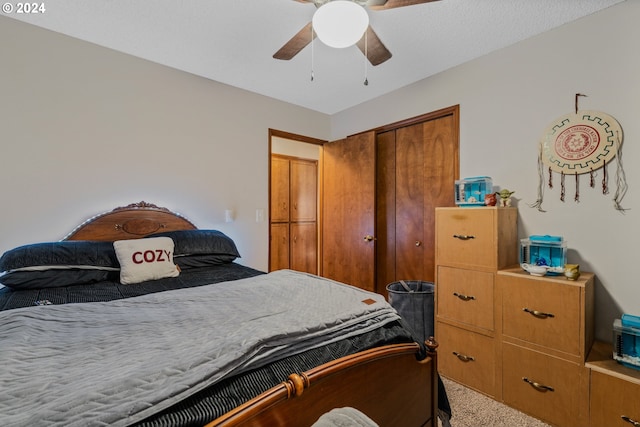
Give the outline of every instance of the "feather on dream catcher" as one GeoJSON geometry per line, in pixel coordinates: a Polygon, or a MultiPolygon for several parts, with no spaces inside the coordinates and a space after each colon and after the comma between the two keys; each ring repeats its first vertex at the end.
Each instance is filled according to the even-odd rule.
{"type": "Polygon", "coordinates": [[[538,200],[532,206],[543,212],[542,205],[546,173],[548,177],[548,188],[554,189],[554,173],[559,174],[560,186],[560,200],[565,202],[566,182],[567,178],[575,178],[575,188],[574,201],[579,203],[579,175],[589,174],[589,186],[595,189],[597,177],[601,182],[602,194],[609,195],[609,177],[607,163],[616,158],[615,189],[613,200],[615,210],[624,212],[621,202],[627,190],[627,185],[622,163],[622,145],[623,137],[622,128],[615,118],[605,113],[597,111],[578,111],[578,97],[587,95],[576,94],[575,103],[575,113],[567,114],[556,119],[546,128],[539,143],[538,169],[539,175],[538,200]]]}

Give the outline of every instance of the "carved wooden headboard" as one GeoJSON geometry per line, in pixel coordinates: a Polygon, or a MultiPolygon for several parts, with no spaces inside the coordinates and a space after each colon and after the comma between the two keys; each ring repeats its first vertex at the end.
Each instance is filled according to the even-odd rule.
{"type": "Polygon", "coordinates": [[[173,212],[166,208],[142,201],[125,206],[116,208],[111,211],[94,216],[85,221],[68,234],[63,240],[78,240],[111,241],[140,238],[152,233],[167,231],[195,229],[197,228],[193,223],[180,214],[173,212]]]}

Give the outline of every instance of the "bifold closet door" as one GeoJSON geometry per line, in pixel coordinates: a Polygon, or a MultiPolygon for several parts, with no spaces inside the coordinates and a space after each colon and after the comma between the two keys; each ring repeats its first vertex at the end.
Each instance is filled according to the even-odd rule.
{"type": "Polygon", "coordinates": [[[386,284],[399,280],[414,280],[435,281],[435,206],[451,206],[453,202],[454,183],[458,175],[458,155],[457,122],[452,114],[446,114],[417,123],[378,133],[376,139],[377,160],[376,167],[376,232],[378,238],[376,260],[377,291],[384,293],[386,284]]]}
{"type": "Polygon", "coordinates": [[[395,199],[395,224],[396,276],[398,280],[429,280],[425,271],[425,252],[431,249],[425,245],[425,213],[425,185],[425,149],[424,124],[417,124],[412,126],[401,128],[396,131],[396,153],[395,178],[396,182],[395,199]]]}
{"type": "Polygon", "coordinates": [[[423,245],[424,249],[423,268],[425,280],[430,281],[435,281],[435,207],[455,206],[454,193],[455,180],[459,178],[459,163],[458,120],[457,108],[455,113],[445,115],[432,120],[425,121],[422,125],[422,137],[424,141],[425,151],[423,171],[423,192],[424,196],[423,207],[425,213],[423,219],[423,245]]]}

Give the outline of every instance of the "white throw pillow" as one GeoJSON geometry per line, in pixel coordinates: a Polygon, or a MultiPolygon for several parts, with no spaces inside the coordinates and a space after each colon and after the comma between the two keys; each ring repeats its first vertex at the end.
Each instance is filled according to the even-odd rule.
{"type": "Polygon", "coordinates": [[[170,237],[157,237],[155,238],[147,238],[116,241],[113,243],[116,255],[121,267],[120,274],[120,282],[123,284],[130,284],[170,277],[175,277],[179,275],[179,268],[173,263],[174,243],[170,237]]]}

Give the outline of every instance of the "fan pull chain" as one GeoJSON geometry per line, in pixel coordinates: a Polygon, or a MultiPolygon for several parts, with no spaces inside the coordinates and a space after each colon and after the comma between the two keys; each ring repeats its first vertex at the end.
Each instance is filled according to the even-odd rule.
{"type": "Polygon", "coordinates": [[[593,188],[595,187],[595,173],[593,169],[594,168],[590,168],[590,187],[593,188]]]}
{"type": "Polygon", "coordinates": [[[563,203],[565,200],[565,176],[564,172],[561,172],[561,192],[560,199],[563,203]]]}
{"type": "Polygon", "coordinates": [[[604,195],[608,194],[608,182],[607,167],[606,162],[603,166],[603,170],[602,189],[602,194],[604,195]]]}
{"type": "Polygon", "coordinates": [[[553,176],[551,167],[549,167],[548,172],[549,177],[548,184],[548,185],[550,189],[553,189],[553,176]]]}
{"type": "Polygon", "coordinates": [[[314,79],[314,30],[312,25],[311,28],[311,74],[310,79],[313,83],[314,79]]]}
{"type": "Polygon", "coordinates": [[[579,173],[575,172],[575,193],[574,200],[575,202],[579,202],[579,181],[578,174],[579,173]]]}
{"type": "Polygon", "coordinates": [[[368,39],[367,32],[368,34],[368,30],[369,29],[365,30],[364,39],[364,43],[365,47],[364,52],[364,77],[365,75],[364,84],[366,86],[368,86],[368,81],[367,74],[368,68],[367,64],[368,60],[368,39]]]}

